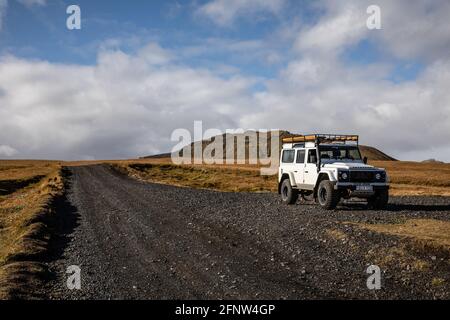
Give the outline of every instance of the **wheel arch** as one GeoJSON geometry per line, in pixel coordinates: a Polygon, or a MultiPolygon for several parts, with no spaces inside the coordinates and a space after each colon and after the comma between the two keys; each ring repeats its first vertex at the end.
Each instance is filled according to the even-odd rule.
{"type": "Polygon", "coordinates": [[[318,196],[317,195],[317,191],[320,183],[324,180],[331,180],[328,172],[320,172],[317,179],[314,189],[314,197],[318,196]]]}
{"type": "Polygon", "coordinates": [[[281,194],[281,186],[284,180],[289,179],[291,183],[292,186],[292,181],[290,176],[289,173],[283,173],[278,184],[278,194],[281,194]]]}

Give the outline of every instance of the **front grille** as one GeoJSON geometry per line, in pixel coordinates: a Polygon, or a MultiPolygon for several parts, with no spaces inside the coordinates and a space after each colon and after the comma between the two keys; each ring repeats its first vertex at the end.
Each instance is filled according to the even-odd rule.
{"type": "Polygon", "coordinates": [[[375,181],[375,176],[376,172],[364,171],[350,171],[350,182],[371,182],[375,181]]]}

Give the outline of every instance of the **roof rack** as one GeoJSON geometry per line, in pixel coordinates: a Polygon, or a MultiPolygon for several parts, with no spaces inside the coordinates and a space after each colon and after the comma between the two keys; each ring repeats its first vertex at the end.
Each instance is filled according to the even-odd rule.
{"type": "Polygon", "coordinates": [[[331,143],[352,141],[358,144],[359,136],[357,135],[346,135],[326,134],[312,134],[308,135],[297,135],[289,137],[283,138],[282,141],[284,143],[292,143],[311,142],[315,142],[316,144],[325,143],[331,143]]]}
{"type": "MultiPolygon", "coordinates": [[[[359,143],[359,135],[347,135],[325,134],[311,134],[309,135],[296,135],[288,137],[282,139],[282,143],[290,143],[292,144],[297,143],[314,142],[318,148],[321,143],[341,143],[345,144],[347,141],[356,142],[357,146],[359,143]]],[[[319,155],[317,165],[317,172],[321,171],[320,170],[321,164],[321,159],[319,155]]]]}

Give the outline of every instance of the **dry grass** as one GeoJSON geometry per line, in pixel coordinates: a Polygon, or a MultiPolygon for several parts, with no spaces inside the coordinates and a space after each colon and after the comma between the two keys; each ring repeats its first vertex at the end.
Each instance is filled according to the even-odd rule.
{"type": "Polygon", "coordinates": [[[411,252],[407,245],[402,243],[397,247],[391,247],[377,246],[371,247],[366,255],[367,260],[381,267],[386,268],[396,267],[400,266],[403,270],[420,271],[426,271],[430,269],[430,263],[424,260],[417,257],[417,255],[411,252]]]}
{"type": "MultiPolygon", "coordinates": [[[[185,165],[179,166],[171,164],[170,158],[133,160],[64,162],[48,161],[0,161],[0,299],[8,297],[12,288],[17,289],[24,285],[24,291],[30,282],[30,274],[38,274],[44,271],[38,264],[32,262],[34,257],[45,252],[49,234],[40,217],[49,210],[48,206],[52,198],[61,193],[63,186],[60,170],[62,164],[67,166],[100,164],[110,164],[130,175],[141,180],[174,185],[234,192],[277,192],[277,176],[261,176],[259,172],[260,167],[253,165],[185,165]]],[[[450,164],[428,164],[408,162],[372,161],[373,165],[386,168],[392,180],[392,195],[442,195],[450,196],[450,164]]],[[[394,235],[410,239],[422,250],[435,249],[443,250],[448,253],[450,244],[450,222],[428,219],[415,219],[401,224],[359,225],[359,227],[382,233],[394,235]]],[[[397,264],[400,258],[401,263],[411,265],[413,269],[422,270],[428,268],[428,263],[411,256],[403,246],[396,249],[378,248],[377,256],[382,258],[381,264],[397,264]]],[[[347,241],[347,236],[338,230],[326,230],[327,236],[342,241],[347,241]]],[[[436,285],[442,284],[442,279],[434,279],[436,285]]]]}
{"type": "MultiPolygon", "coordinates": [[[[152,182],[199,188],[205,188],[226,191],[243,191],[276,192],[277,188],[277,176],[259,176],[260,165],[187,165],[177,166],[171,164],[170,158],[159,159],[149,159],[118,161],[108,161],[122,168],[135,178],[152,182]],[[129,167],[134,164],[144,165],[138,169],[129,167]]],[[[431,164],[395,161],[374,161],[370,163],[378,167],[386,168],[391,179],[391,195],[399,196],[404,195],[423,195],[450,196],[450,164],[431,164]]],[[[69,165],[97,164],[103,162],[74,162],[69,165]]]]}
{"type": "Polygon", "coordinates": [[[331,238],[335,240],[341,241],[345,241],[349,238],[348,237],[345,233],[340,230],[336,229],[326,229],[325,232],[326,235],[331,238]]]}
{"type": "Polygon", "coordinates": [[[33,160],[0,160],[0,181],[5,180],[24,180],[29,179],[36,176],[43,175],[47,175],[51,170],[57,166],[61,165],[61,162],[57,161],[33,160]]]}
{"type": "Polygon", "coordinates": [[[440,286],[444,285],[446,281],[444,280],[446,279],[440,278],[433,278],[431,284],[434,286],[440,286]]]}
{"type": "MultiPolygon", "coordinates": [[[[403,268],[414,271],[425,271],[430,269],[430,262],[429,257],[434,255],[446,261],[450,266],[450,222],[433,219],[410,219],[401,223],[385,224],[372,224],[352,223],[360,228],[388,235],[398,236],[403,240],[396,247],[390,248],[382,246],[375,246],[368,251],[367,258],[381,266],[388,267],[399,265],[403,268]],[[426,260],[419,258],[415,252],[422,256],[427,257],[426,260]]],[[[443,279],[436,279],[432,285],[440,285],[443,279]]]]}
{"type": "Polygon", "coordinates": [[[422,163],[414,162],[392,161],[373,161],[370,163],[378,167],[386,168],[391,179],[391,187],[393,195],[427,195],[450,196],[450,164],[442,163],[422,163]]]}
{"type": "Polygon", "coordinates": [[[218,190],[229,192],[275,192],[277,187],[275,176],[261,176],[259,172],[256,168],[250,168],[226,166],[196,166],[186,165],[180,166],[171,164],[135,163],[115,163],[114,165],[131,176],[146,181],[194,188],[218,190]]]}
{"type": "MultiPolygon", "coordinates": [[[[433,219],[410,219],[398,223],[384,224],[376,224],[345,222],[359,228],[386,235],[397,236],[400,240],[395,247],[387,247],[382,244],[375,244],[370,247],[366,255],[367,260],[384,268],[399,267],[405,270],[416,272],[428,271],[432,267],[431,262],[431,257],[435,255],[434,260],[442,260],[450,266],[450,222],[433,219]]],[[[442,284],[443,279],[436,279],[432,285],[437,286],[442,284]]]]}
{"type": "Polygon", "coordinates": [[[387,224],[357,224],[362,228],[381,233],[410,238],[418,242],[423,242],[430,243],[437,247],[446,249],[450,251],[450,222],[441,220],[431,219],[409,219],[403,223],[387,224]]]}
{"type": "Polygon", "coordinates": [[[43,222],[43,216],[49,210],[48,206],[51,200],[62,191],[63,185],[60,173],[60,166],[59,162],[37,161],[0,161],[0,182],[10,186],[9,193],[0,195],[0,298],[7,298],[12,289],[16,290],[27,282],[33,281],[33,275],[42,271],[38,264],[33,263],[33,258],[45,252],[49,235],[43,222]],[[24,181],[29,181],[25,185],[20,184],[24,181]]]}

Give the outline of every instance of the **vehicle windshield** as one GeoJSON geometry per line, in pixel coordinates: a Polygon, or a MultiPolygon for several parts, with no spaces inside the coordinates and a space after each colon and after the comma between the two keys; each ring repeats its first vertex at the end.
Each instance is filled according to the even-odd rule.
{"type": "Polygon", "coordinates": [[[340,146],[322,146],[319,148],[320,152],[320,158],[322,161],[333,160],[342,160],[361,161],[361,155],[358,147],[354,146],[344,146],[338,145],[340,146]]]}

